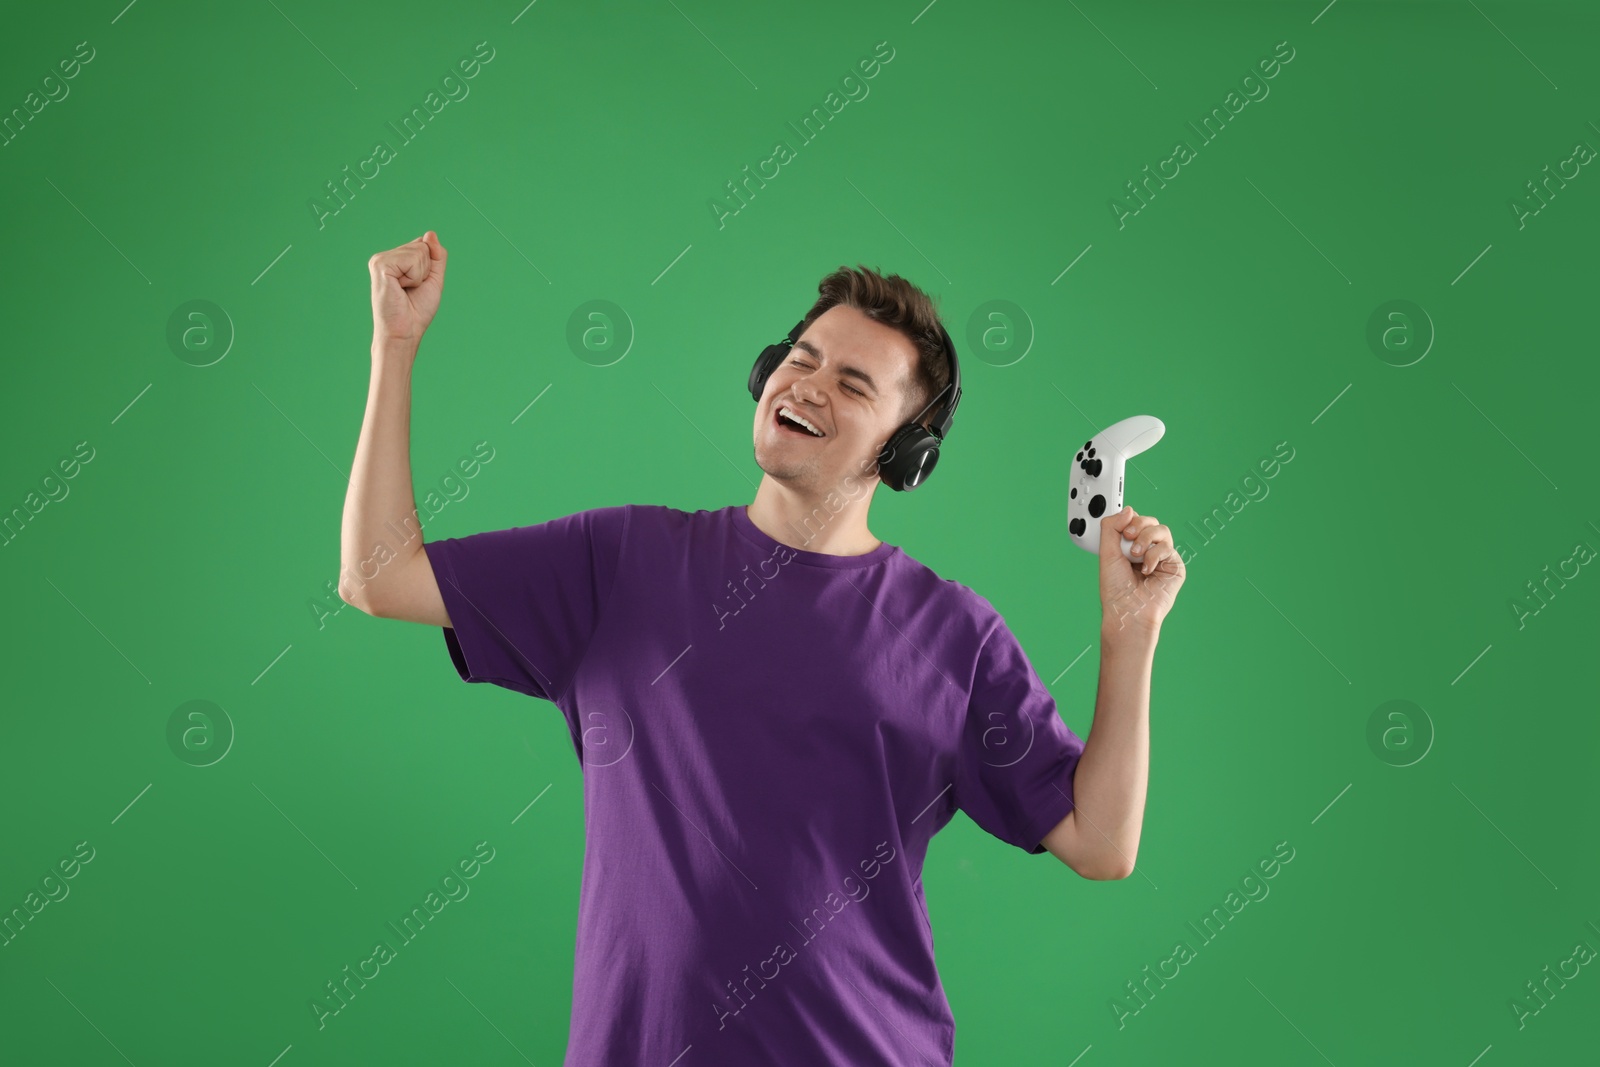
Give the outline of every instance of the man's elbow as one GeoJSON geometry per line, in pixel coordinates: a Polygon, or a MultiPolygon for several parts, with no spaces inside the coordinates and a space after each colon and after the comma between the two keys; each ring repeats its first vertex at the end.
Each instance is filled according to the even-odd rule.
{"type": "Polygon", "coordinates": [[[342,601],[373,617],[382,617],[380,612],[373,604],[364,586],[353,583],[347,583],[342,578],[337,587],[338,595],[342,601]]]}
{"type": "Polygon", "coordinates": [[[1069,864],[1076,873],[1088,880],[1106,881],[1121,880],[1130,877],[1134,870],[1134,859],[1118,854],[1108,858],[1096,857],[1094,862],[1082,862],[1069,864]]]}
{"type": "Polygon", "coordinates": [[[1108,856],[1089,847],[1089,843],[1079,831],[1076,807],[1046,835],[1041,844],[1061,862],[1085,879],[1106,881],[1126,879],[1134,872],[1135,858],[1124,854],[1113,848],[1108,856]]]}
{"type": "Polygon", "coordinates": [[[1103,881],[1122,880],[1132,875],[1134,867],[1132,863],[1120,857],[1115,857],[1115,863],[1097,862],[1089,862],[1068,852],[1055,852],[1058,859],[1081,877],[1090,880],[1103,881]]]}
{"type": "Polygon", "coordinates": [[[1081,876],[1091,880],[1121,880],[1130,877],[1134,869],[1132,863],[1119,863],[1117,866],[1097,871],[1079,871],[1081,876]]]}

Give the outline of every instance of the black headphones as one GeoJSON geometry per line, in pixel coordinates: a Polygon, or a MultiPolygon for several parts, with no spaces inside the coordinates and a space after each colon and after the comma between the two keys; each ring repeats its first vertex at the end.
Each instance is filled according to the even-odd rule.
{"type": "MultiPolygon", "coordinates": [[[[879,479],[895,491],[910,491],[925,482],[937,464],[941,443],[947,435],[961,396],[960,374],[954,345],[941,323],[940,330],[951,373],[949,384],[911,421],[902,426],[889,438],[877,459],[879,479]],[[934,417],[931,430],[919,424],[929,409],[948,393],[951,399],[941,405],[934,417]]],[[[749,378],[749,391],[759,404],[767,380],[787,356],[802,332],[803,318],[789,332],[785,339],[767,346],[756,359],[749,378]]]]}

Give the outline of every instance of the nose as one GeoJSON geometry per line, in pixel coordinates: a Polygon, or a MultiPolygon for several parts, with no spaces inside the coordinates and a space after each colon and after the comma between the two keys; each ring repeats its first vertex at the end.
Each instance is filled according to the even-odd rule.
{"type": "Polygon", "coordinates": [[[797,378],[791,389],[791,393],[799,400],[817,406],[821,391],[809,378],[797,378]]]}

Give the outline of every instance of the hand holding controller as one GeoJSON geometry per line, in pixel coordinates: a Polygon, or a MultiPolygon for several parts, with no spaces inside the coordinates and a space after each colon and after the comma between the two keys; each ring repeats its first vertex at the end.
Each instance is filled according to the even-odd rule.
{"type": "MultiPolygon", "coordinates": [[[[1068,526],[1072,540],[1087,551],[1099,555],[1100,520],[1106,513],[1115,514],[1123,509],[1124,475],[1127,460],[1143,452],[1160,440],[1166,430],[1164,424],[1153,416],[1135,415],[1118,422],[1089,440],[1075,458],[1069,479],[1068,526]]],[[[1123,556],[1130,559],[1131,540],[1119,539],[1123,556]]]]}

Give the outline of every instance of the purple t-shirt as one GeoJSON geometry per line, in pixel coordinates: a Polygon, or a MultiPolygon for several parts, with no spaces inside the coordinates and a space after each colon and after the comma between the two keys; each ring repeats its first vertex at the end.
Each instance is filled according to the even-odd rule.
{"type": "Polygon", "coordinates": [[[1067,727],[1015,637],[988,600],[885,543],[865,555],[839,556],[789,548],[755,527],[743,505],[690,513],[658,504],[597,508],[542,523],[425,544],[453,627],[443,634],[462,679],[495,684],[557,704],[565,718],[583,776],[586,833],[566,1067],[703,1067],[707,1065],[950,1065],[956,1026],[938,974],[921,879],[928,841],[961,810],[988,833],[1029,853],[1073,807],[1073,777],[1084,742],[1067,727]]]}

